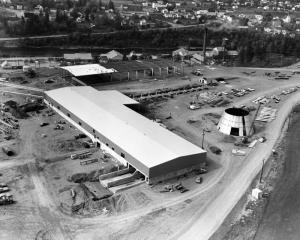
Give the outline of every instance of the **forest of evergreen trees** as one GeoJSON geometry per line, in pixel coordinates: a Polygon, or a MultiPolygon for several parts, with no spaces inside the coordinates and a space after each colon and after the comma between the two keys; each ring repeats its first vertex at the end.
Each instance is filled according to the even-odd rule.
{"type": "MultiPolygon", "coordinates": [[[[71,46],[94,47],[123,48],[144,48],[173,49],[182,46],[186,46],[201,47],[203,43],[203,28],[192,28],[190,29],[174,29],[162,30],[140,31],[121,31],[116,33],[100,35],[96,35],[77,33],[70,34],[69,37],[56,39],[24,39],[21,43],[22,46],[62,46],[67,47],[71,46]]],[[[253,30],[248,30],[234,29],[230,30],[214,31],[210,29],[208,33],[207,47],[212,47],[221,46],[223,38],[227,38],[226,48],[229,50],[239,50],[239,60],[240,64],[246,64],[252,61],[262,60],[271,54],[279,54],[283,56],[292,56],[296,58],[300,58],[300,34],[293,37],[281,35],[272,35],[253,30]]]]}

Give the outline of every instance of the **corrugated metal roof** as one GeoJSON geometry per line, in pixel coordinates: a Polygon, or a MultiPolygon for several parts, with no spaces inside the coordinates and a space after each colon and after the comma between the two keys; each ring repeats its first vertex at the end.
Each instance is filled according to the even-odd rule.
{"type": "Polygon", "coordinates": [[[109,73],[118,72],[114,69],[108,69],[98,64],[87,64],[85,65],[78,65],[62,67],[61,68],[69,72],[76,77],[77,76],[83,76],[94,75],[105,74],[109,73]]]}
{"type": "Polygon", "coordinates": [[[98,91],[91,87],[86,86],[84,87],[68,87],[45,92],[49,97],[53,99],[97,131],[110,140],[143,164],[149,168],[162,164],[176,158],[205,152],[204,150],[162,127],[157,123],[150,120],[125,106],[127,104],[134,104],[138,102],[128,97],[117,91],[98,91]]]}

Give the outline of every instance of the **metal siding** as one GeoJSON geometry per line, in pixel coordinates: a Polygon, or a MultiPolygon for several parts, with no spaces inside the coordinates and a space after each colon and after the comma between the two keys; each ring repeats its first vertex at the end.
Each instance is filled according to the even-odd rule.
{"type": "Polygon", "coordinates": [[[152,178],[164,175],[169,173],[174,172],[197,165],[203,163],[206,159],[206,152],[198,154],[197,154],[180,157],[169,161],[151,168],[150,169],[150,173],[149,177],[152,178]]]}
{"type": "Polygon", "coordinates": [[[116,153],[120,155],[123,153],[125,154],[125,160],[131,165],[142,173],[148,177],[149,177],[149,168],[147,167],[138,160],[134,158],[127,152],[111,141],[100,133],[101,132],[96,131],[93,134],[93,129],[82,120],[77,117],[70,112],[61,105],[54,100],[50,98],[45,99],[55,107],[59,106],[60,107],[60,111],[64,113],[65,115],[70,114],[70,118],[77,123],[81,121],[81,127],[82,127],[88,132],[92,135],[98,137],[100,141],[104,143],[108,143],[110,148],[114,147],[116,153]]]}
{"type": "Polygon", "coordinates": [[[132,156],[141,161],[150,168],[154,166],[178,157],[204,152],[202,149],[173,133],[169,131],[150,120],[132,110],[124,105],[122,99],[120,99],[113,94],[96,90],[90,87],[67,87],[65,88],[52,90],[45,93],[66,107],[67,109],[86,121],[89,125],[100,132],[124,149],[126,149],[132,156]]]}

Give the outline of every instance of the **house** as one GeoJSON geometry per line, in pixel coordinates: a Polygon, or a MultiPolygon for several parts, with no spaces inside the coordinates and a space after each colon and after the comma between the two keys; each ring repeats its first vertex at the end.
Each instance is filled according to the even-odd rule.
{"type": "Polygon", "coordinates": [[[113,50],[105,54],[101,54],[100,57],[100,59],[105,58],[107,58],[108,61],[122,61],[123,59],[123,54],[120,53],[120,52],[113,50]]]}
{"type": "Polygon", "coordinates": [[[272,23],[272,27],[277,28],[281,28],[282,26],[281,20],[279,19],[273,19],[271,25],[272,23]]]}
{"type": "Polygon", "coordinates": [[[146,26],[147,24],[147,20],[146,19],[142,19],[139,21],[139,25],[142,26],[146,26]]]}
{"type": "Polygon", "coordinates": [[[239,54],[239,52],[235,50],[228,50],[227,53],[228,56],[238,56],[239,54]]]}
{"type": "Polygon", "coordinates": [[[39,14],[42,12],[43,12],[44,8],[42,7],[44,6],[38,5],[34,8],[34,14],[38,15],[39,14]]]}
{"type": "Polygon", "coordinates": [[[201,64],[205,61],[204,60],[203,54],[199,53],[196,53],[195,55],[194,53],[191,59],[191,62],[199,64],[201,64]]]}
{"type": "Polygon", "coordinates": [[[222,53],[226,51],[225,47],[215,47],[215,49],[214,47],[212,51],[214,56],[218,56],[222,53]]]}
{"type": "Polygon", "coordinates": [[[4,4],[11,4],[12,3],[11,0],[1,0],[0,2],[4,4]]]}
{"type": "Polygon", "coordinates": [[[283,22],[287,23],[291,23],[291,16],[289,15],[287,16],[284,18],[283,17],[283,22]]]}
{"type": "Polygon", "coordinates": [[[139,59],[142,58],[143,54],[141,53],[136,53],[135,51],[131,51],[127,56],[127,58],[131,60],[135,59],[139,59]]]}
{"type": "Polygon", "coordinates": [[[122,4],[121,7],[122,10],[127,11],[131,11],[135,12],[139,11],[143,11],[143,5],[137,4],[122,4]]]}
{"type": "Polygon", "coordinates": [[[180,49],[173,51],[172,54],[173,57],[180,57],[182,60],[190,55],[188,50],[187,50],[184,48],[180,48],[180,49]]]}

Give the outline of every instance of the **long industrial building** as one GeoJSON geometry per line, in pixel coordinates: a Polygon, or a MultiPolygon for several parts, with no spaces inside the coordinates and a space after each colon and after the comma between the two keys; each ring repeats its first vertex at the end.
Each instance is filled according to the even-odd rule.
{"type": "Polygon", "coordinates": [[[123,159],[122,164],[133,167],[145,176],[146,182],[151,183],[170,178],[180,175],[197,168],[206,160],[206,151],[180,137],[161,126],[157,123],[148,119],[130,108],[130,105],[136,105],[140,103],[115,90],[104,91],[100,91],[88,86],[82,87],[68,87],[47,91],[45,95],[45,102],[60,114],[93,139],[93,141],[106,145],[123,159]]]}

